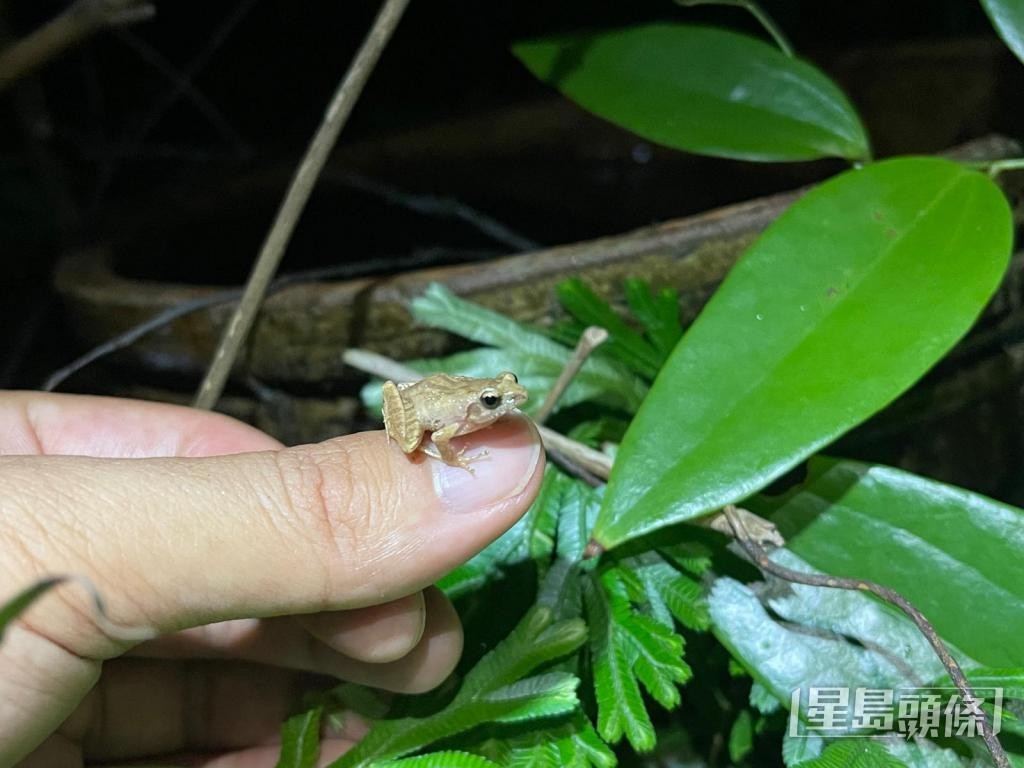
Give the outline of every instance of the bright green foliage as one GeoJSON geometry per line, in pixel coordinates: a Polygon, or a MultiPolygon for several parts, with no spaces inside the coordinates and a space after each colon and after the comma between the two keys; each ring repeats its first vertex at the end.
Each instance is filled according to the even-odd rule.
{"type": "Polygon", "coordinates": [[[475,750],[503,766],[514,768],[614,768],[616,761],[615,755],[601,739],[584,713],[578,709],[570,718],[555,726],[546,726],[542,729],[532,730],[499,739],[490,739],[475,750]]]}
{"type": "Polygon", "coordinates": [[[316,768],[320,750],[320,727],[324,710],[322,706],[315,706],[289,718],[282,726],[281,737],[281,750],[277,768],[316,768]]]}
{"type": "Polygon", "coordinates": [[[579,322],[579,332],[586,326],[597,325],[609,332],[609,339],[599,349],[600,353],[622,361],[636,373],[649,380],[653,380],[683,333],[679,319],[678,293],[668,288],[654,295],[645,282],[633,279],[628,280],[625,285],[627,301],[632,313],[643,327],[642,333],[624,319],[603,299],[596,294],[579,278],[571,278],[558,285],[556,289],[560,302],[579,322]]]}
{"type": "Polygon", "coordinates": [[[691,670],[683,660],[683,639],[669,626],[634,606],[628,581],[637,581],[636,574],[617,567],[611,567],[584,583],[585,606],[591,635],[590,649],[598,714],[598,731],[607,742],[615,743],[625,736],[636,750],[641,752],[652,750],[656,742],[654,730],[640,691],[640,683],[663,708],[672,709],[679,705],[680,698],[677,686],[690,678],[691,670]]]}
{"type": "Polygon", "coordinates": [[[586,638],[586,628],[581,620],[575,619],[553,623],[552,610],[542,607],[532,608],[515,629],[468,673],[457,695],[443,710],[428,717],[378,721],[363,740],[351,751],[332,764],[332,768],[349,768],[373,765],[377,762],[401,757],[436,742],[483,724],[522,722],[572,713],[579,704],[575,693],[579,680],[571,674],[554,672],[523,678],[537,667],[566,655],[578,648],[586,638]]]}
{"type": "Polygon", "coordinates": [[[1024,4],[1017,0],[981,0],[982,5],[992,22],[998,34],[1018,58],[1024,61],[1024,4]]]}
{"type": "MultiPolygon", "coordinates": [[[[425,375],[440,372],[480,377],[492,377],[504,370],[513,371],[530,393],[527,412],[539,407],[571,355],[572,350],[513,320],[476,304],[460,299],[439,284],[431,284],[421,297],[414,299],[411,306],[414,317],[422,324],[441,329],[487,346],[442,358],[408,361],[407,365],[425,375]]],[[[647,392],[647,386],[620,361],[596,358],[587,361],[559,400],[560,408],[586,401],[602,402],[630,412],[635,411],[647,392]]],[[[371,382],[362,390],[362,399],[368,408],[380,410],[380,382],[371,382]]]]}
{"type": "Polygon", "coordinates": [[[0,641],[2,638],[7,626],[33,603],[52,588],[64,582],[66,577],[57,576],[41,579],[0,606],[0,641]]]}
{"type": "Polygon", "coordinates": [[[753,750],[754,728],[753,716],[750,710],[744,709],[739,712],[730,729],[728,744],[729,757],[734,763],[738,763],[753,750]]]}
{"type": "Polygon", "coordinates": [[[377,768],[501,768],[498,764],[477,755],[459,751],[444,751],[419,756],[381,763],[377,763],[377,768]]]}
{"type": "Polygon", "coordinates": [[[763,161],[790,161],[832,156],[863,160],[869,153],[868,140],[856,112],[840,89],[824,74],[809,63],[786,55],[763,41],[726,30],[679,24],[653,24],[622,29],[580,33],[519,43],[512,50],[536,77],[551,85],[584,108],[647,139],[669,147],[714,156],[763,161]]]}
{"type": "Polygon", "coordinates": [[[891,755],[881,743],[864,739],[840,740],[829,745],[819,757],[797,764],[798,768],[907,768],[905,764],[891,755]]]}
{"type": "Polygon", "coordinates": [[[1024,511],[985,497],[892,468],[830,459],[813,460],[806,483],[783,498],[755,498],[746,505],[757,513],[770,516],[787,539],[789,548],[814,566],[835,575],[870,579],[897,590],[918,607],[944,636],[980,662],[992,666],[1019,666],[1024,659],[1024,511]]]}
{"type": "Polygon", "coordinates": [[[666,525],[699,516],[749,495],[888,403],[924,373],[966,332],[994,291],[1007,264],[1012,238],[1011,214],[1001,191],[986,176],[939,158],[901,158],[844,173],[806,194],[775,222],[743,256],[673,352],[621,443],[593,537],[607,548],[666,525]]]}

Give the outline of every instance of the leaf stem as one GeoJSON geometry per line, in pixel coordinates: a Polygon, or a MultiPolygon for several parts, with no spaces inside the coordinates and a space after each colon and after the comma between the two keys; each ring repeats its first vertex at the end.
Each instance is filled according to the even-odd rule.
{"type": "Polygon", "coordinates": [[[795,52],[791,44],[788,39],[774,20],[755,0],[741,0],[740,4],[757,20],[773,39],[781,51],[787,56],[791,58],[795,58],[795,52]]]}
{"type": "Polygon", "coordinates": [[[386,0],[367,36],[329,104],[321,124],[310,143],[285,196],[263,244],[247,283],[244,294],[226,328],[212,362],[194,400],[194,407],[211,409],[221,395],[235,360],[250,330],[296,225],[335,143],[367,81],[404,12],[410,0],[386,0]]]}
{"type": "Polygon", "coordinates": [[[539,425],[543,424],[554,408],[558,400],[593,351],[610,337],[607,330],[598,326],[589,326],[582,333],[572,355],[563,368],[534,417],[535,422],[539,425]]]}
{"type": "MultiPolygon", "coordinates": [[[[751,559],[764,571],[783,580],[810,586],[862,591],[868,592],[899,609],[908,616],[928,642],[950,677],[965,703],[977,700],[961,668],[927,618],[908,600],[894,590],[874,582],[816,574],[803,573],[780,565],[771,560],[766,552],[748,533],[738,507],[728,505],[722,509],[732,527],[735,539],[751,559]]],[[[1012,768],[1007,755],[993,730],[986,712],[979,707],[978,728],[997,768],[1012,768]]]]}
{"type": "Polygon", "coordinates": [[[761,8],[755,0],[675,0],[678,5],[689,7],[700,5],[725,5],[741,7],[754,16],[757,20],[773,39],[776,44],[785,55],[791,58],[795,57],[794,49],[781,29],[765,10],[761,8]]]}
{"type": "Polygon", "coordinates": [[[1024,158],[1009,158],[1001,160],[969,162],[964,163],[965,166],[986,172],[993,180],[1005,171],[1019,170],[1024,169],[1024,158]]]}

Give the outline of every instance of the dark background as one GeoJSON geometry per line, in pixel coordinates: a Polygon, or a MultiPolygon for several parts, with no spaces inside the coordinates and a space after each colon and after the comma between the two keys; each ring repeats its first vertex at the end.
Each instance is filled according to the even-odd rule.
{"type": "MultiPolygon", "coordinates": [[[[121,268],[127,275],[228,285],[244,278],[296,162],[376,11],[377,3],[268,0],[209,0],[199,3],[156,0],[156,18],[100,34],[71,50],[0,97],[0,236],[4,248],[0,311],[5,343],[0,360],[0,386],[32,387],[79,350],[48,284],[52,264],[65,249],[100,242],[115,242],[121,268]]],[[[669,18],[719,23],[761,34],[745,13],[736,8],[681,8],[670,2],[477,3],[421,0],[412,4],[371,80],[335,152],[335,168],[352,169],[401,190],[453,197],[488,213],[541,244],[587,239],[793,187],[830,175],[844,166],[836,162],[760,165],[701,158],[648,145],[564,102],[531,77],[508,52],[512,41],[556,32],[669,18]],[[521,106],[541,104],[552,128],[515,116],[521,106]],[[479,119],[488,119],[494,135],[480,136],[479,119]]],[[[992,132],[1020,136],[1024,69],[1002,46],[977,3],[969,0],[838,2],[769,0],[765,3],[801,53],[835,76],[861,110],[878,155],[933,151],[992,132]]],[[[283,271],[361,260],[374,261],[428,245],[479,246],[479,237],[462,227],[421,218],[365,194],[324,182],[318,190],[286,256],[283,271]]],[[[56,0],[12,0],[4,5],[7,39],[21,36],[67,6],[56,0]]]]}

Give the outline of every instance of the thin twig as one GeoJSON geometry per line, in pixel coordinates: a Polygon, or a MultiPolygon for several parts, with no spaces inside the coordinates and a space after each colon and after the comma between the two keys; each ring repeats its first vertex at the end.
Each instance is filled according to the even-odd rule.
{"type": "MultiPolygon", "coordinates": [[[[869,581],[806,573],[787,568],[772,561],[765,550],[748,534],[743,520],[735,506],[727,505],[723,510],[732,527],[735,539],[751,559],[764,571],[783,580],[810,586],[832,588],[867,592],[898,608],[908,616],[928,642],[960,694],[965,703],[977,700],[961,668],[929,621],[910,601],[890,588],[869,581]]],[[[997,768],[1010,768],[1010,762],[989,721],[986,713],[979,707],[979,730],[997,768]]]]}
{"type": "Polygon", "coordinates": [[[454,198],[406,192],[384,183],[355,173],[348,172],[337,174],[331,174],[324,176],[337,182],[424,215],[462,220],[497,242],[501,243],[516,251],[529,251],[541,249],[539,243],[517,232],[498,220],[454,198]]]}
{"type": "Polygon", "coordinates": [[[197,393],[194,404],[198,408],[210,409],[219,399],[234,363],[251,327],[288,242],[315,184],[316,180],[368,79],[410,0],[386,0],[366,38],[333,97],[320,126],[315,134],[283,200],[251,273],[242,299],[227,326],[206,376],[197,393]]]}
{"type": "Polygon", "coordinates": [[[0,55],[0,92],[57,56],[67,49],[108,26],[131,23],[152,17],[156,10],[151,4],[142,0],[77,0],[64,11],[36,30],[4,50],[0,55]]]}
{"type": "Polygon", "coordinates": [[[563,368],[534,417],[535,422],[539,425],[543,424],[553,410],[559,399],[590,355],[595,349],[607,340],[609,335],[607,330],[598,326],[589,326],[583,332],[574,350],[572,355],[563,368]]]}

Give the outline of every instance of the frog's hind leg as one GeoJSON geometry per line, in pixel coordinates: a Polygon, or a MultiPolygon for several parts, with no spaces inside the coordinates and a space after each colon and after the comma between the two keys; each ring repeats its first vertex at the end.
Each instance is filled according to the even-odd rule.
{"type": "Polygon", "coordinates": [[[412,453],[420,445],[423,434],[413,409],[407,408],[398,386],[393,381],[385,381],[382,387],[382,414],[387,437],[396,441],[404,453],[412,453]]]}
{"type": "Polygon", "coordinates": [[[443,461],[449,465],[462,467],[472,474],[471,463],[482,459],[488,455],[486,449],[470,457],[464,456],[465,448],[456,451],[449,441],[458,435],[459,426],[454,424],[433,432],[429,441],[424,441],[420,448],[426,454],[443,461]]]}

